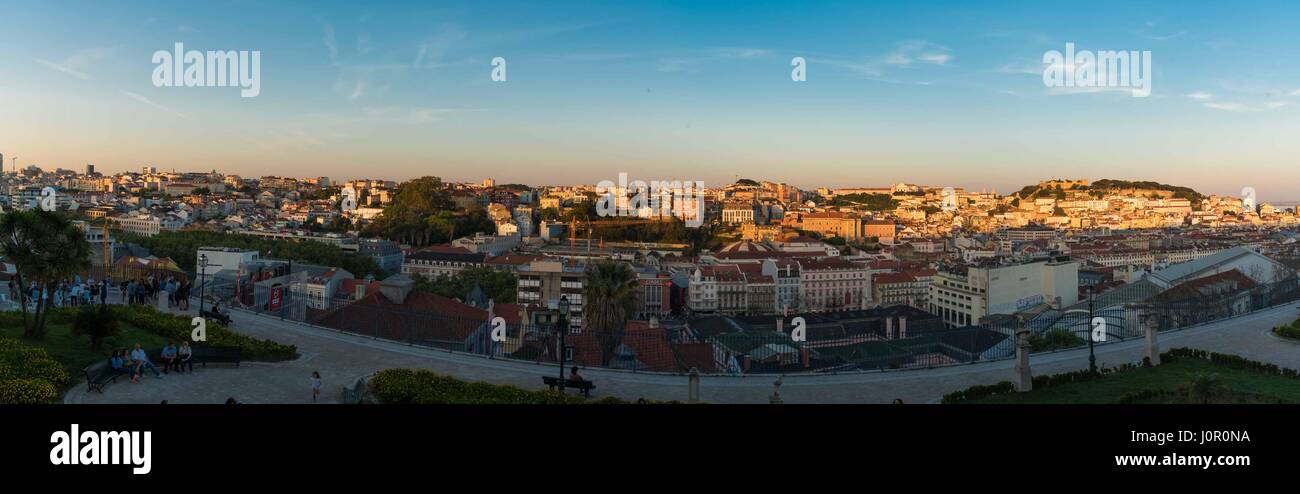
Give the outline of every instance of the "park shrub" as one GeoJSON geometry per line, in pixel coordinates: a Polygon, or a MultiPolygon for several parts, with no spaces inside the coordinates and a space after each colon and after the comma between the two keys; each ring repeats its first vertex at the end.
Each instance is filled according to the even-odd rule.
{"type": "Polygon", "coordinates": [[[47,380],[33,378],[31,379],[10,379],[0,380],[0,404],[40,404],[54,402],[58,395],[57,388],[47,380]]]}
{"type": "Polygon", "coordinates": [[[1035,353],[1073,348],[1085,345],[1087,341],[1070,330],[1064,329],[1054,329],[1048,331],[1031,333],[1027,339],[1030,346],[1030,351],[1035,353]]]}
{"type": "Polygon", "coordinates": [[[614,397],[606,397],[596,400],[589,400],[580,396],[563,393],[557,390],[528,390],[509,385],[500,385],[482,382],[469,382],[421,369],[385,369],[375,374],[369,381],[370,393],[378,402],[388,404],[531,404],[535,405],[552,404],[626,404],[630,402],[614,397]]]}
{"type": "MultiPolygon", "coordinates": [[[[210,321],[206,328],[206,345],[237,347],[242,349],[243,358],[252,361],[282,361],[296,359],[297,352],[295,346],[282,344],[269,340],[263,340],[236,333],[221,325],[210,321]]],[[[151,307],[141,305],[113,306],[120,319],[136,327],[163,337],[179,341],[191,339],[192,329],[190,318],[162,313],[151,307]]]]}
{"type": "Polygon", "coordinates": [[[0,403],[43,403],[53,401],[58,395],[57,390],[71,383],[71,377],[60,363],[50,358],[47,352],[42,348],[30,346],[17,339],[9,338],[0,338],[0,403]]]}
{"type": "Polygon", "coordinates": [[[1300,340],[1300,319],[1291,323],[1273,328],[1273,332],[1279,336],[1294,339],[1300,340]]]}

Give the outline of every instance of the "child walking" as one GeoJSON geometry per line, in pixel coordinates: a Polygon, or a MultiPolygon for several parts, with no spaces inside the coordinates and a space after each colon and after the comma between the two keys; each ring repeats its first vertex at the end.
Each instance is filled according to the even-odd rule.
{"type": "Polygon", "coordinates": [[[319,372],[313,372],[311,377],[312,397],[313,402],[317,402],[317,397],[319,396],[322,384],[321,379],[319,372]]]}

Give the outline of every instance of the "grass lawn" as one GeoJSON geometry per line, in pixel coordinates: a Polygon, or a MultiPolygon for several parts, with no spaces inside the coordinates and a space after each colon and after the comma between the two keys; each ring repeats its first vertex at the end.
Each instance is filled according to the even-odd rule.
{"type": "MultiPolygon", "coordinates": [[[[1287,403],[1300,403],[1300,379],[1272,376],[1218,365],[1206,360],[1180,358],[1156,367],[1142,367],[1127,371],[1110,374],[1094,380],[1064,384],[1036,390],[1026,393],[1013,393],[991,396],[962,403],[1035,404],[1093,404],[1116,403],[1126,394],[1147,390],[1173,391],[1193,380],[1197,374],[1216,374],[1222,382],[1230,387],[1232,392],[1247,402],[1252,402],[1251,397],[1260,395],[1278,398],[1287,403]]],[[[1150,402],[1169,403],[1169,399],[1157,399],[1150,402]]]]}
{"type": "Polygon", "coordinates": [[[83,377],[82,370],[90,364],[102,359],[107,359],[112,350],[123,348],[132,349],[135,343],[140,343],[148,351],[153,351],[163,347],[169,341],[164,338],[119,321],[119,330],[116,335],[106,338],[100,350],[92,350],[88,336],[72,336],[70,323],[56,324],[52,322],[47,324],[45,337],[40,340],[22,339],[23,330],[22,326],[8,326],[0,327],[0,336],[19,339],[27,344],[45,349],[51,358],[61,363],[76,382],[83,377]]]}

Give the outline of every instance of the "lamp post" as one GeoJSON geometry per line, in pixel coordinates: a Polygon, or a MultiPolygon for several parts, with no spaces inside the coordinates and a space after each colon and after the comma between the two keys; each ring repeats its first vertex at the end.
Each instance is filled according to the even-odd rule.
{"type": "Polygon", "coordinates": [[[565,377],[564,373],[565,369],[565,335],[568,331],[570,303],[566,295],[562,295],[558,304],[559,313],[557,326],[558,338],[557,360],[559,364],[559,389],[561,393],[565,393],[565,377]]]}
{"type": "Polygon", "coordinates": [[[1097,374],[1097,368],[1094,349],[1094,332],[1093,323],[1095,315],[1094,310],[1094,302],[1095,300],[1093,287],[1089,285],[1088,292],[1088,327],[1089,363],[1090,374],[1097,374]]]}
{"type": "Polygon", "coordinates": [[[198,264],[200,268],[200,309],[199,313],[202,314],[204,310],[204,291],[205,271],[208,264],[207,258],[205,254],[199,254],[198,259],[198,264]]]}

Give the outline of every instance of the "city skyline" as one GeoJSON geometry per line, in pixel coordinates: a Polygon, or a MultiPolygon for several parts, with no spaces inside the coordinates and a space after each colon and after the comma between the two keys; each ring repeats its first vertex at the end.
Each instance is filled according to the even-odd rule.
{"type": "Polygon", "coordinates": [[[776,180],[804,188],[874,186],[905,182],[1012,192],[1022,186],[1054,178],[1151,180],[1229,196],[1253,186],[1262,201],[1294,202],[1300,177],[1287,166],[1300,151],[1295,135],[1300,88],[1287,18],[1297,6],[1263,2],[1229,6],[1102,3],[1081,14],[1082,21],[1061,25],[1061,14],[1045,6],[1023,6],[992,12],[944,2],[905,8],[887,3],[790,5],[653,3],[512,5],[483,11],[466,2],[424,6],[394,2],[390,8],[308,4],[189,6],[179,13],[150,2],[111,7],[73,1],[59,6],[21,2],[12,8],[0,58],[8,72],[0,82],[0,151],[20,164],[78,170],[88,162],[107,174],[148,165],[183,171],[214,169],[244,175],[371,177],[400,181],[429,174],[456,181],[544,184],[593,183],[618,177],[696,179],[714,187],[742,178],[776,180]],[[1063,91],[1042,85],[1040,56],[1064,48],[1067,42],[1087,49],[1150,50],[1154,55],[1154,89],[1147,99],[1113,91],[1063,91]],[[154,87],[150,55],[176,43],[198,50],[261,50],[262,94],[242,99],[234,88],[154,87]],[[499,55],[510,63],[507,82],[491,82],[491,60],[499,55]],[[790,81],[790,58],[807,58],[808,81],[790,81]]]}

